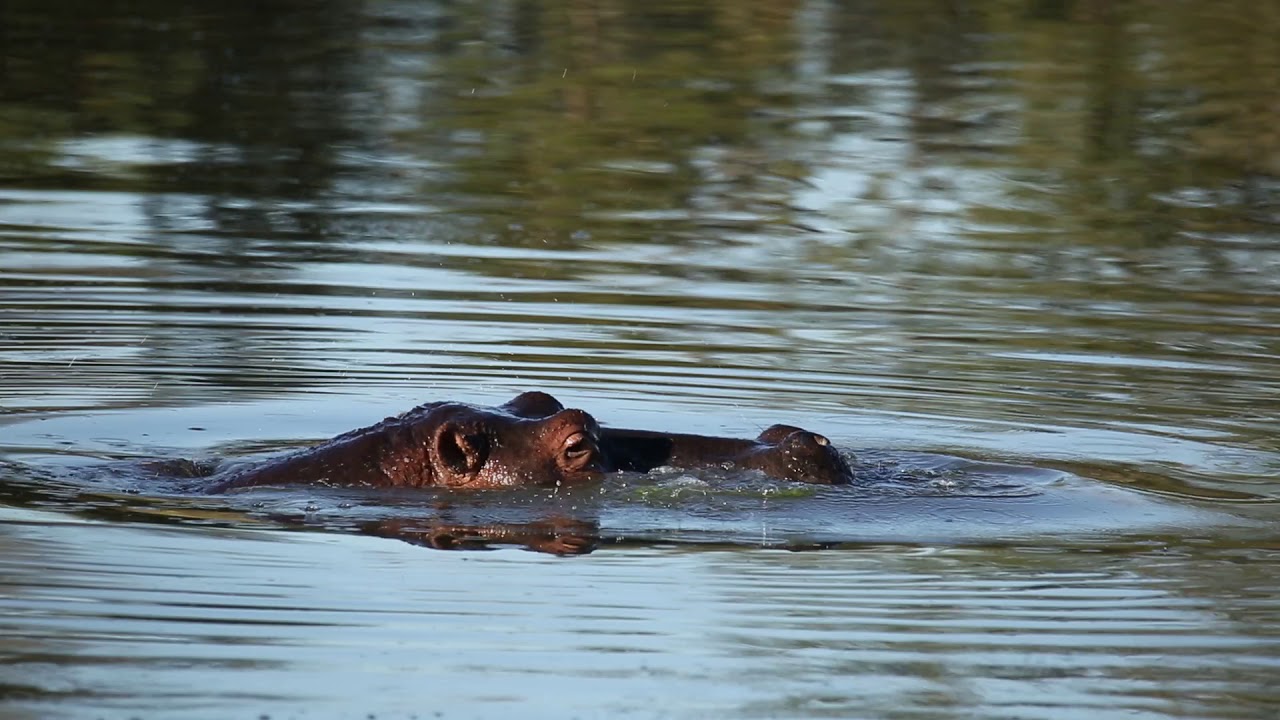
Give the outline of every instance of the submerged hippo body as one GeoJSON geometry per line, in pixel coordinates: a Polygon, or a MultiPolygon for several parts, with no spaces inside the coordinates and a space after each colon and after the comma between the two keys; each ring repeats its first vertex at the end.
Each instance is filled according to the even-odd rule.
{"type": "Polygon", "coordinates": [[[423,487],[488,488],[579,483],[594,478],[604,470],[598,445],[598,425],[585,411],[562,408],[538,417],[518,411],[517,398],[508,404],[494,408],[447,402],[429,403],[376,424],[340,435],[319,445],[258,464],[219,472],[209,492],[218,492],[241,487],[295,483],[317,483],[395,487],[423,487]]]}

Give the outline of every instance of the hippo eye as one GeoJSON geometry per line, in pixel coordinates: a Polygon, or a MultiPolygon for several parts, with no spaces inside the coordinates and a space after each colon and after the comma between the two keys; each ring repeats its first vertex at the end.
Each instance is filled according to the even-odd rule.
{"type": "Polygon", "coordinates": [[[577,432],[573,434],[566,439],[564,443],[564,452],[568,458],[575,459],[590,455],[594,450],[594,444],[586,433],[577,432]]]}

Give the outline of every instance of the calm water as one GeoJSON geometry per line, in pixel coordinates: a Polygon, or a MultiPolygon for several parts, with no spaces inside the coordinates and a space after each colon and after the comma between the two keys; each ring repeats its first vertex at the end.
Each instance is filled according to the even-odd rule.
{"type": "Polygon", "coordinates": [[[493,717],[1275,718],[1280,705],[1280,133],[1280,3],[995,2],[563,3],[284,2],[269,10],[130,3],[9,1],[0,6],[0,716],[22,718],[493,717]],[[582,524],[599,547],[572,559],[525,551],[495,535],[492,552],[445,552],[360,533],[374,523],[432,516],[431,494],[382,496],[348,490],[270,489],[203,499],[152,491],[132,468],[142,459],[239,455],[292,448],[440,398],[491,404],[536,387],[615,425],[746,435],[778,421],[808,426],[858,454],[866,487],[804,490],[730,477],[628,476],[584,494],[520,493],[459,500],[436,520],[501,529],[558,519],[582,524]]]}

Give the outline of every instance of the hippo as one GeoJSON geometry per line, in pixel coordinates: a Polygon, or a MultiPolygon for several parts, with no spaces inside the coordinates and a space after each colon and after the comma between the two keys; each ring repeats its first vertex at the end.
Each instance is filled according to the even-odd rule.
{"type": "Polygon", "coordinates": [[[825,437],[793,426],[772,425],[753,440],[601,427],[591,415],[579,409],[567,409],[547,392],[524,392],[501,406],[485,407],[452,402],[429,403],[373,425],[340,435],[322,444],[254,465],[235,467],[215,473],[207,492],[219,492],[248,486],[302,483],[396,487],[441,487],[474,489],[577,485],[614,471],[647,472],[659,467],[732,467],[757,470],[777,479],[820,484],[847,484],[853,480],[849,466],[825,437]]]}
{"type": "Polygon", "coordinates": [[[559,408],[554,412],[536,416],[520,411],[520,397],[495,409],[453,402],[428,403],[368,427],[345,433],[321,444],[257,464],[217,472],[207,492],[220,492],[241,487],[290,483],[318,483],[396,487],[440,487],[482,489],[542,485],[555,486],[580,483],[596,478],[605,470],[598,444],[599,428],[593,417],[582,410],[559,408]]]}

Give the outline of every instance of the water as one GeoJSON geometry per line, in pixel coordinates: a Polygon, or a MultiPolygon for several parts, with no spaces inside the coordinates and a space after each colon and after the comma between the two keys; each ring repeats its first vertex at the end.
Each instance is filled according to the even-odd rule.
{"type": "Polygon", "coordinates": [[[1276,500],[1280,497],[1280,141],[1273,130],[1280,62],[1280,11],[1271,4],[1008,3],[850,3],[585,5],[325,3],[192,11],[161,3],[5,3],[0,21],[0,714],[16,717],[600,717],[693,717],[1272,718],[1280,707],[1276,500]],[[453,500],[330,489],[262,489],[214,499],[151,491],[135,469],[148,458],[244,456],[318,440],[438,398],[497,404],[526,389],[543,389],[611,424],[742,436],[781,421],[819,430],[858,455],[866,487],[795,490],[756,479],[671,473],[618,479],[586,494],[519,493],[453,500]],[[415,529],[441,523],[488,529],[491,552],[441,552],[367,533],[406,518],[415,529]],[[559,518],[590,538],[595,552],[566,559],[523,550],[508,530],[559,518]]]}

